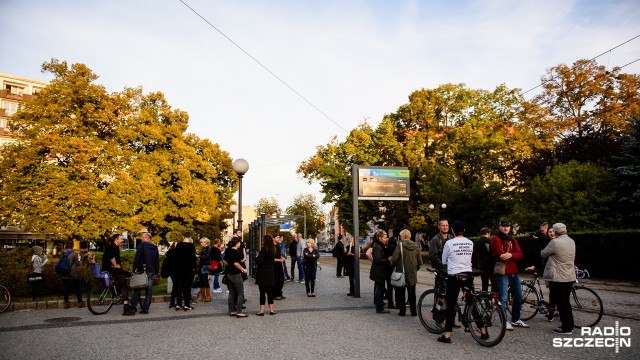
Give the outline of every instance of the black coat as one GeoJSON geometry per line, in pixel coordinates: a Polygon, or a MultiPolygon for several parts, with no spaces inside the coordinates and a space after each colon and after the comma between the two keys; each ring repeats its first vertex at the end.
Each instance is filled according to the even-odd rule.
{"type": "Polygon", "coordinates": [[[256,259],[256,263],[258,267],[256,278],[256,284],[264,286],[274,286],[274,261],[276,257],[274,250],[269,248],[263,247],[258,255],[256,259]]]}
{"type": "Polygon", "coordinates": [[[493,273],[494,264],[492,252],[491,248],[491,244],[492,240],[486,236],[482,236],[474,242],[473,255],[473,260],[472,265],[479,270],[485,272],[485,274],[490,275],[493,273]]]}
{"type": "Polygon", "coordinates": [[[390,263],[388,258],[385,253],[385,250],[382,244],[376,241],[373,246],[373,256],[372,265],[370,271],[370,279],[377,283],[386,283],[387,273],[388,269],[390,269],[390,263]]]}

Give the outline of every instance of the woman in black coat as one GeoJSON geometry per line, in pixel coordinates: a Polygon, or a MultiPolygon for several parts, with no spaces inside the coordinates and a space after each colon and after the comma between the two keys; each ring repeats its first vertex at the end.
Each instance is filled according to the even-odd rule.
{"type": "Polygon", "coordinates": [[[260,311],[255,315],[263,316],[265,308],[265,296],[267,299],[271,315],[275,315],[273,302],[274,298],[273,294],[274,282],[274,267],[276,255],[275,245],[272,236],[267,234],[263,237],[261,249],[256,259],[256,263],[258,267],[256,278],[256,282],[259,286],[260,296],[260,311]]]}

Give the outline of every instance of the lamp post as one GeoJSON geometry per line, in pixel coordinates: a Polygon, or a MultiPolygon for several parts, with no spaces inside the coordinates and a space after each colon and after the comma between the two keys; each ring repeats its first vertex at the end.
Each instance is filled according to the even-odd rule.
{"type": "MultiPolygon", "coordinates": [[[[436,224],[439,222],[440,218],[440,209],[445,210],[447,206],[445,203],[443,203],[438,207],[437,208],[437,217],[436,224]]],[[[434,204],[430,204],[429,207],[430,210],[432,210],[436,209],[436,206],[434,204]]]]}
{"type": "Polygon", "coordinates": [[[232,213],[232,234],[235,230],[235,217],[238,210],[238,208],[235,204],[230,206],[230,210],[232,213]]]}
{"type": "Polygon", "coordinates": [[[239,180],[238,203],[237,209],[238,211],[238,229],[242,230],[242,179],[244,175],[249,169],[249,163],[244,159],[240,158],[233,161],[232,166],[233,170],[235,171],[238,176],[239,180]]]}

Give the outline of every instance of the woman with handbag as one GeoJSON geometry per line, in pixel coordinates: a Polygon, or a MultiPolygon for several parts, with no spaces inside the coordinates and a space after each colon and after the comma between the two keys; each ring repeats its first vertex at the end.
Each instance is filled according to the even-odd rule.
{"type": "Polygon", "coordinates": [[[221,271],[222,265],[221,241],[220,239],[214,239],[213,244],[211,248],[210,263],[210,271],[214,273],[213,284],[213,288],[212,293],[222,293],[222,290],[220,286],[219,279],[221,271]]]}
{"type": "Polygon", "coordinates": [[[206,302],[211,302],[211,294],[209,284],[208,277],[210,266],[210,241],[207,237],[200,238],[201,249],[199,255],[200,264],[198,268],[199,283],[200,287],[199,300],[206,302]]]}
{"type": "Polygon", "coordinates": [[[44,257],[44,263],[41,257],[43,253],[43,248],[39,246],[35,246],[31,248],[33,253],[31,260],[33,271],[29,276],[29,281],[32,286],[32,301],[39,301],[40,285],[44,282],[43,271],[43,266],[49,262],[45,254],[44,257]]]}
{"type": "Polygon", "coordinates": [[[404,273],[404,287],[398,287],[394,286],[396,297],[396,306],[399,310],[398,316],[405,316],[406,311],[405,300],[405,287],[408,293],[408,300],[411,316],[417,316],[416,301],[416,294],[417,272],[422,262],[419,246],[415,242],[411,240],[411,232],[407,229],[400,231],[400,242],[396,248],[392,256],[392,267],[395,267],[396,272],[400,271],[404,273]]]}

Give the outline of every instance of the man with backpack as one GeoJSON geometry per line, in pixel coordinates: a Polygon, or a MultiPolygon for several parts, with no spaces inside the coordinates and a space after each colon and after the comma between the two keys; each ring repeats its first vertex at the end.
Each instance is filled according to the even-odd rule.
{"type": "Polygon", "coordinates": [[[66,241],[65,248],[61,255],[60,260],[56,266],[56,272],[59,274],[64,286],[63,291],[64,302],[65,302],[64,308],[66,309],[70,308],[69,299],[69,295],[71,291],[75,292],[77,299],[77,306],[80,308],[84,307],[84,303],[82,300],[82,294],[78,270],[80,263],[78,254],[73,249],[73,240],[66,241]]]}

